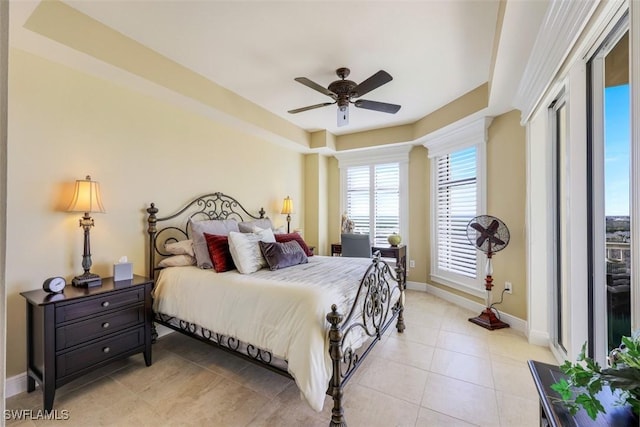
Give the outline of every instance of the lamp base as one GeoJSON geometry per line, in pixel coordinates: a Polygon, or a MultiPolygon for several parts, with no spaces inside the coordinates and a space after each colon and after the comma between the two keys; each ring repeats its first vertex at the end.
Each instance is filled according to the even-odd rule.
{"type": "Polygon", "coordinates": [[[100,276],[96,274],[85,272],[83,275],[77,276],[72,279],[72,285],[78,287],[94,287],[102,285],[102,281],[100,276]]]}
{"type": "Polygon", "coordinates": [[[510,325],[498,319],[494,312],[490,308],[486,308],[479,316],[472,318],[468,318],[469,321],[487,329],[492,330],[511,327],[510,325]]]}

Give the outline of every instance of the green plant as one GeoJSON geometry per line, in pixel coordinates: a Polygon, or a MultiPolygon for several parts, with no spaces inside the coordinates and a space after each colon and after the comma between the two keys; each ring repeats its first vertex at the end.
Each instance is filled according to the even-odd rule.
{"type": "Polygon", "coordinates": [[[602,369],[599,364],[585,354],[586,343],[582,348],[576,363],[567,360],[559,369],[568,377],[552,385],[551,388],[560,394],[562,402],[573,415],[582,407],[591,418],[595,419],[600,412],[606,412],[596,395],[605,386],[609,386],[612,391],[619,391],[619,404],[629,404],[636,414],[640,414],[640,331],[636,331],[631,337],[622,337],[622,345],[610,352],[608,360],[610,367],[602,369]]]}

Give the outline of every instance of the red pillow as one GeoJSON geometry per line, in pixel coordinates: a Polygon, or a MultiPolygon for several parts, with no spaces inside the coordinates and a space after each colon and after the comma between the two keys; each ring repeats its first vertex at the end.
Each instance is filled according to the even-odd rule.
{"type": "Polygon", "coordinates": [[[276,242],[282,243],[294,240],[297,241],[304,251],[307,256],[313,256],[313,252],[309,249],[308,245],[304,242],[303,238],[299,234],[294,232],[295,233],[283,234],[275,234],[276,242]]]}
{"type": "Polygon", "coordinates": [[[228,237],[220,235],[212,235],[207,233],[203,233],[205,238],[212,263],[216,272],[223,272],[235,269],[236,268],[231,255],[228,242],[228,237]]]}

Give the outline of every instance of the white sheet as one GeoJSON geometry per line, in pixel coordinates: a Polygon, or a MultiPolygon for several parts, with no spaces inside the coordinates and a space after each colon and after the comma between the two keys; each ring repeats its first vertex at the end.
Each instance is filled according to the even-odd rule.
{"type": "Polygon", "coordinates": [[[332,369],[328,348],[326,315],[332,304],[337,304],[340,312],[346,315],[345,310],[350,307],[364,272],[371,263],[370,259],[313,256],[309,258],[309,263],[274,271],[264,269],[248,275],[243,275],[235,271],[220,273],[195,267],[173,267],[162,270],[154,290],[154,311],[177,317],[195,323],[213,331],[256,345],[288,361],[288,368],[302,394],[314,410],[321,411],[332,369]]]}

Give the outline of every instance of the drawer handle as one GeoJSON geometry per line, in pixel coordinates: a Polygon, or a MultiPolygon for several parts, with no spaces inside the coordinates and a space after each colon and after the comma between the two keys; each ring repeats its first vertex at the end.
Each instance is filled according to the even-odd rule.
{"type": "Polygon", "coordinates": [[[107,301],[104,301],[102,304],[103,307],[107,307],[111,304],[107,301]]]}
{"type": "Polygon", "coordinates": [[[109,353],[110,351],[110,347],[105,347],[102,349],[103,353],[109,353]]]}
{"type": "Polygon", "coordinates": [[[102,327],[106,329],[107,328],[111,325],[110,324],[109,322],[104,322],[102,325],[102,327]]]}

